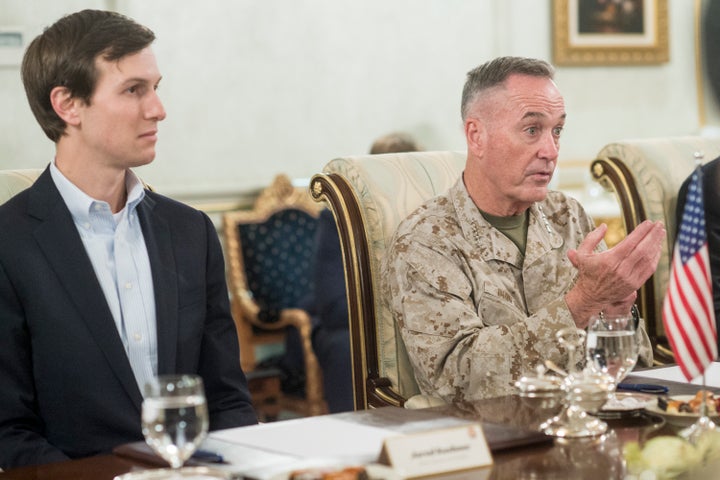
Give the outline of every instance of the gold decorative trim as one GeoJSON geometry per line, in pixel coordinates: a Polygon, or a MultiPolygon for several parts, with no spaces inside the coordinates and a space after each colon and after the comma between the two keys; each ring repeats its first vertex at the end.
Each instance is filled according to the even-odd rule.
{"type": "MultiPolygon", "coordinates": [[[[593,44],[573,44],[570,30],[572,25],[577,24],[570,17],[570,2],[578,2],[580,0],[553,0],[553,59],[555,64],[568,66],[615,65],[657,64],[669,61],[669,37],[667,0],[644,0],[646,11],[649,4],[654,4],[654,10],[656,14],[653,20],[655,36],[654,41],[651,45],[629,45],[626,39],[633,36],[629,34],[600,34],[605,38],[613,41],[593,44]]],[[[578,11],[575,3],[575,11],[578,11]]]]}
{"type": "Polygon", "coordinates": [[[285,309],[281,311],[279,321],[267,324],[258,318],[259,308],[248,289],[238,225],[266,222],[274,213],[288,209],[303,211],[317,218],[322,210],[322,206],[313,201],[307,188],[293,186],[289,178],[283,174],[276,176],[272,184],[260,192],[255,201],[252,209],[225,212],[222,217],[223,230],[225,243],[228,284],[231,294],[231,304],[240,346],[240,363],[246,373],[252,372],[256,365],[255,346],[270,343],[284,343],[285,328],[292,325],[298,329],[301,339],[306,371],[305,399],[280,398],[280,403],[285,406],[305,415],[318,415],[327,412],[323,396],[322,376],[317,358],[312,348],[311,339],[312,325],[308,313],[300,309],[285,309]],[[260,332],[256,331],[253,326],[258,327],[260,332]]]}

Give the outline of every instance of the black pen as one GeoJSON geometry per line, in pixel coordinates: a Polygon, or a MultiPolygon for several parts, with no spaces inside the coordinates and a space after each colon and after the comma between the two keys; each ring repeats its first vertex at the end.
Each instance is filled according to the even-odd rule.
{"type": "Polygon", "coordinates": [[[195,451],[191,458],[197,461],[207,463],[225,463],[224,458],[219,454],[205,450],[200,449],[195,451]]]}
{"type": "Polygon", "coordinates": [[[669,389],[666,386],[653,384],[645,384],[621,383],[617,385],[617,390],[628,390],[640,392],[645,393],[660,394],[667,393],[669,389]]]}

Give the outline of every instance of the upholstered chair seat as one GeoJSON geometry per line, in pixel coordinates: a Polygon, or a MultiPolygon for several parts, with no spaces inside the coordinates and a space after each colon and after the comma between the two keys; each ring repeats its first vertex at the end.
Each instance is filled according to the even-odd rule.
{"type": "Polygon", "coordinates": [[[398,224],[425,201],[449,189],[458,179],[464,169],[466,154],[458,152],[409,152],[337,158],[328,163],[321,174],[315,175],[311,181],[312,194],[317,201],[326,201],[336,218],[345,268],[348,299],[355,408],[360,409],[390,405],[413,407],[431,406],[443,402],[420,394],[405,348],[390,310],[382,301],[380,272],[381,264],[398,224]]]}
{"type": "Polygon", "coordinates": [[[0,204],[4,203],[16,194],[32,185],[37,178],[42,173],[43,169],[18,169],[16,170],[0,170],[0,204]]]}
{"type": "MultiPolygon", "coordinates": [[[[312,264],[316,228],[322,206],[313,202],[306,187],[294,187],[286,175],[278,175],[271,184],[261,192],[251,209],[227,212],[223,216],[228,282],[231,292],[233,314],[237,329],[240,348],[240,362],[248,377],[256,408],[265,420],[272,420],[279,407],[303,415],[318,415],[326,411],[323,395],[321,371],[311,343],[311,318],[305,302],[312,289],[312,264]],[[296,344],[288,342],[288,335],[296,335],[298,339],[297,364],[263,364],[260,354],[263,346],[280,345],[285,349],[296,344]],[[274,379],[268,374],[268,368],[280,369],[286,391],[268,395],[266,385],[274,379]],[[291,383],[295,388],[288,392],[291,383]]],[[[287,351],[284,360],[293,356],[287,351]]]]}

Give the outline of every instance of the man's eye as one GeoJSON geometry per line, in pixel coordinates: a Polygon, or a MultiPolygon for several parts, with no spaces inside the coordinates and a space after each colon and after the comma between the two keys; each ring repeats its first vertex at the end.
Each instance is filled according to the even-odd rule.
{"type": "Polygon", "coordinates": [[[531,135],[535,135],[538,131],[539,130],[535,127],[529,127],[526,131],[531,135]]]}
{"type": "Polygon", "coordinates": [[[553,134],[557,137],[559,137],[561,134],[563,130],[563,127],[557,127],[553,129],[553,134]]]}

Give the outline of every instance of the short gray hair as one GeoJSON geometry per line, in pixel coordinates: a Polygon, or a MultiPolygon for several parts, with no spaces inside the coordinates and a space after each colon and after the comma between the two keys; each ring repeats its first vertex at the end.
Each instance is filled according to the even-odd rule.
{"type": "Polygon", "coordinates": [[[546,61],[532,58],[506,56],[496,58],[481,65],[468,72],[466,82],[463,88],[461,106],[461,114],[463,122],[467,117],[469,108],[479,93],[488,89],[504,83],[510,75],[517,74],[548,78],[553,80],[555,71],[553,66],[546,61]]]}

